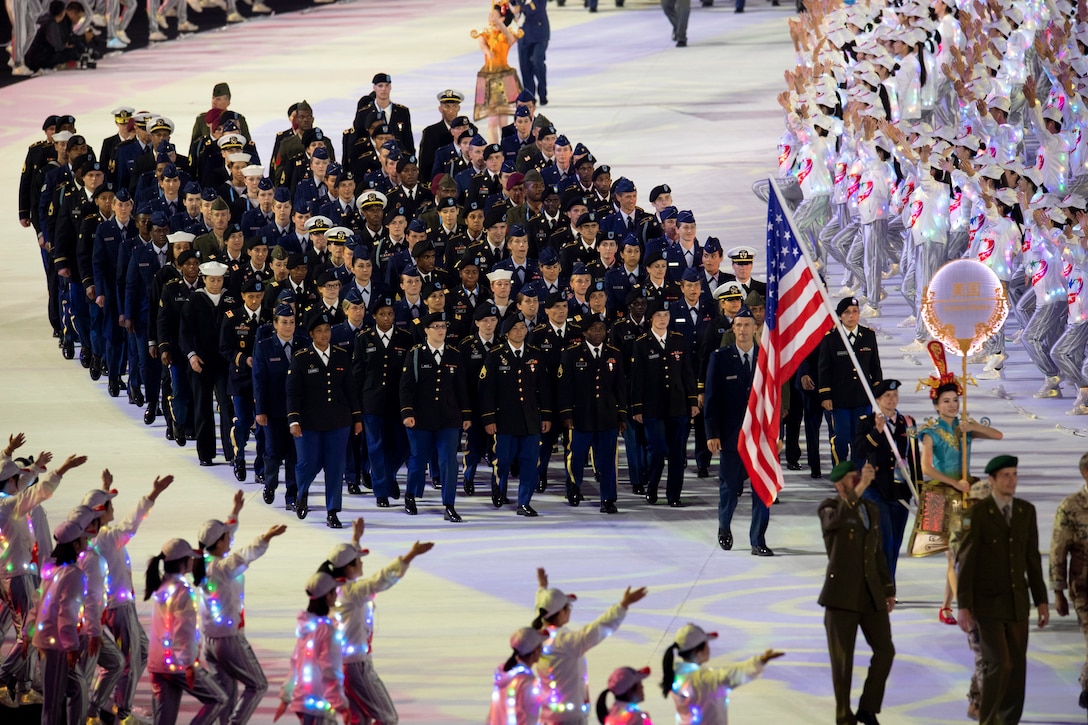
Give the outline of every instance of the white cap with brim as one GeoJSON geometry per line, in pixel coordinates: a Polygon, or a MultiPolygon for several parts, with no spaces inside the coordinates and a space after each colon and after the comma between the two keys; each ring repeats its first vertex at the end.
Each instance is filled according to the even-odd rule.
{"type": "Polygon", "coordinates": [[[536,610],[544,610],[544,617],[550,617],[559,612],[570,603],[577,601],[576,595],[572,594],[566,594],[560,590],[555,588],[548,589],[538,589],[536,596],[536,610]]]}
{"type": "Polygon", "coordinates": [[[651,671],[649,667],[644,667],[637,670],[630,667],[620,667],[613,671],[608,680],[608,690],[617,695],[622,695],[631,691],[634,686],[645,679],[650,675],[651,671]]]}
{"type": "Polygon", "coordinates": [[[705,643],[718,637],[718,633],[714,632],[707,632],[697,625],[693,623],[686,623],[677,633],[675,641],[679,652],[687,652],[696,649],[705,643]]]}
{"type": "Polygon", "coordinates": [[[66,142],[72,138],[73,134],[68,131],[61,131],[53,134],[53,142],[66,142]]]}
{"type": "Polygon", "coordinates": [[[348,543],[342,543],[334,546],[330,551],[327,560],[334,568],[341,568],[360,558],[369,554],[369,549],[360,549],[348,543]]]}
{"type": "Polygon", "coordinates": [[[73,509],[69,514],[67,520],[76,522],[84,531],[101,515],[101,511],[97,511],[90,507],[85,505],[81,505],[73,509]]]}
{"type": "Polygon", "coordinates": [[[548,634],[532,628],[533,627],[523,627],[514,632],[510,640],[510,644],[512,648],[518,655],[525,656],[529,654],[535,650],[548,639],[548,634]]]}
{"type": "Polygon", "coordinates": [[[224,263],[213,261],[203,263],[198,267],[201,275],[212,277],[220,277],[225,276],[229,269],[224,263]]]}
{"type": "Polygon", "coordinates": [[[22,470],[19,465],[12,460],[7,460],[0,467],[0,484],[1,484],[18,475],[22,472],[22,470]]]}
{"type": "Polygon", "coordinates": [[[95,489],[88,492],[82,500],[81,505],[100,511],[104,509],[107,503],[118,495],[118,490],[95,489]]]}
{"type": "Polygon", "coordinates": [[[77,521],[67,520],[58,525],[54,531],[54,539],[60,544],[65,544],[70,543],[86,535],[84,528],[77,521]]]}
{"type": "Polygon", "coordinates": [[[194,550],[192,546],[184,539],[176,538],[168,541],[163,547],[161,551],[164,561],[175,561],[200,555],[199,551],[194,550]]]}
{"type": "Polygon", "coordinates": [[[206,521],[201,527],[198,536],[198,542],[201,547],[208,548],[217,542],[226,534],[230,532],[230,527],[225,523],[219,520],[213,519],[206,521]]]}
{"type": "Polygon", "coordinates": [[[337,588],[338,584],[337,580],[329,574],[325,572],[318,572],[310,576],[307,581],[306,588],[306,592],[310,599],[319,599],[325,597],[329,592],[333,591],[337,588]]]}

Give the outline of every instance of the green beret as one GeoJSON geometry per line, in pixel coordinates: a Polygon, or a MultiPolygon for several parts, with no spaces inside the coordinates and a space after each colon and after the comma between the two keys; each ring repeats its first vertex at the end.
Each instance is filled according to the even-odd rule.
{"type": "Polygon", "coordinates": [[[857,470],[855,465],[852,461],[846,460],[848,461],[842,461],[835,465],[830,474],[830,479],[832,483],[840,481],[848,474],[857,470]]]}
{"type": "Polygon", "coordinates": [[[1002,469],[1009,468],[1014,468],[1018,466],[1018,457],[1009,455],[1000,455],[991,459],[985,467],[985,473],[988,475],[994,475],[1002,469]]]}

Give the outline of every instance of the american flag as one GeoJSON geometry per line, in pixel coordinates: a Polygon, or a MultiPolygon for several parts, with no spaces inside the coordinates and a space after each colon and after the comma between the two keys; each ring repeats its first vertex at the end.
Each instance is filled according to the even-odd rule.
{"type": "Polygon", "coordinates": [[[823,292],[801,252],[796,235],[779,202],[777,194],[773,188],[768,203],[767,228],[767,283],[766,316],[752,389],[738,442],[738,451],[747,468],[754,490],[768,506],[773,503],[784,482],[778,456],[778,441],[780,426],[781,388],[834,324],[823,298],[823,292]]]}

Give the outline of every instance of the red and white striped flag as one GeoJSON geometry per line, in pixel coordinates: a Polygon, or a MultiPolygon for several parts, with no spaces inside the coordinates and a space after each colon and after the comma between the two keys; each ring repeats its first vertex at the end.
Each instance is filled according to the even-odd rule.
{"type": "Polygon", "coordinates": [[[780,423],[781,389],[805,358],[820,342],[834,322],[824,302],[823,291],[802,254],[796,235],[772,187],[768,205],[767,230],[767,285],[766,316],[750,398],[738,442],[738,451],[747,468],[754,490],[768,506],[773,503],[784,482],[778,455],[780,423]]]}

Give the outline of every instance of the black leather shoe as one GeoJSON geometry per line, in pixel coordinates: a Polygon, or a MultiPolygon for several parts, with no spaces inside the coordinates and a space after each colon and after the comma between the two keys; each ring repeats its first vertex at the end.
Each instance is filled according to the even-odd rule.
{"type": "Polygon", "coordinates": [[[372,475],[368,472],[364,471],[362,474],[362,483],[363,487],[369,490],[373,490],[372,475]]]}
{"type": "Polygon", "coordinates": [[[174,438],[173,426],[168,424],[164,427],[164,435],[166,439],[173,442],[174,438]]]}
{"type": "Polygon", "coordinates": [[[537,484],[536,489],[536,493],[545,493],[547,486],[547,477],[540,477],[537,484]]]}
{"type": "Polygon", "coordinates": [[[676,43],[676,47],[687,47],[687,41],[685,40],[678,40],[676,43]]]}
{"type": "Polygon", "coordinates": [[[174,442],[179,446],[182,447],[186,445],[186,437],[184,427],[175,423],[174,425],[173,438],[174,442]]]}
{"type": "Polygon", "coordinates": [[[634,484],[632,487],[632,491],[634,495],[641,496],[645,495],[645,485],[641,484],[634,484]]]}
{"type": "Polygon", "coordinates": [[[358,483],[349,483],[347,487],[348,493],[352,495],[362,495],[362,491],[358,483]]]}
{"type": "Polygon", "coordinates": [[[708,467],[700,467],[697,473],[697,477],[701,479],[708,478],[710,477],[710,473],[708,467]]]}
{"type": "Polygon", "coordinates": [[[687,506],[681,500],[677,499],[678,500],[668,502],[668,505],[673,508],[682,508],[687,506]]]}
{"type": "Polygon", "coordinates": [[[500,503],[503,505],[508,505],[512,504],[512,502],[506,495],[500,497],[500,503]]]}
{"type": "Polygon", "coordinates": [[[234,464],[235,457],[232,451],[224,445],[224,451],[223,456],[226,463],[230,464],[234,464]]]}
{"type": "Polygon", "coordinates": [[[139,389],[130,391],[130,403],[138,407],[143,407],[145,403],[144,397],[142,393],[139,389]]]}
{"type": "Polygon", "coordinates": [[[62,342],[61,348],[63,357],[67,360],[71,360],[75,358],[74,341],[67,340],[62,342]]]}
{"type": "Polygon", "coordinates": [[[203,467],[209,467],[215,465],[211,459],[199,459],[199,465],[203,467]]]}
{"type": "Polygon", "coordinates": [[[100,380],[101,375],[101,361],[99,357],[92,355],[89,370],[90,378],[94,381],[100,380]]]}
{"type": "Polygon", "coordinates": [[[143,418],[145,425],[149,425],[153,424],[156,418],[157,411],[155,404],[149,404],[146,409],[143,418]]]}
{"type": "Polygon", "coordinates": [[[575,507],[579,506],[580,500],[577,495],[573,494],[568,494],[567,499],[568,503],[571,507],[575,507]]]}
{"type": "Polygon", "coordinates": [[[658,497],[656,493],[647,493],[645,497],[646,502],[652,505],[656,504],[658,500],[658,497]]]}
{"type": "Polygon", "coordinates": [[[617,514],[618,510],[614,502],[610,501],[603,501],[600,507],[600,512],[607,514],[617,514]]]}
{"type": "Polygon", "coordinates": [[[341,529],[342,525],[340,521],[337,516],[337,512],[331,511],[327,513],[326,523],[328,528],[337,529],[341,529]]]}
{"type": "Polygon", "coordinates": [[[450,522],[457,523],[462,522],[462,518],[456,511],[453,506],[449,506],[445,508],[444,516],[444,520],[450,522]]]}
{"type": "Polygon", "coordinates": [[[440,480],[436,478],[432,478],[431,483],[433,489],[437,490],[441,490],[442,484],[440,480]]]}
{"type": "Polygon", "coordinates": [[[287,511],[292,511],[292,512],[296,510],[296,502],[288,499],[285,503],[285,507],[287,511]]]}
{"type": "Polygon", "coordinates": [[[466,495],[471,496],[475,494],[475,489],[474,482],[470,480],[463,480],[463,490],[466,495]]]}
{"type": "Polygon", "coordinates": [[[813,479],[820,479],[822,478],[822,474],[818,471],[812,471],[809,476],[813,479]]]}
{"type": "Polygon", "coordinates": [[[275,497],[275,488],[267,486],[263,487],[262,495],[263,501],[267,504],[273,504],[275,497]]]}
{"type": "Polygon", "coordinates": [[[406,495],[404,501],[404,508],[406,512],[410,515],[417,515],[417,509],[415,500],[414,496],[410,495],[406,495]]]}
{"type": "Polygon", "coordinates": [[[874,713],[859,709],[855,716],[858,723],[862,725],[879,725],[879,722],[874,713]]]}
{"type": "Polygon", "coordinates": [[[798,462],[787,462],[787,469],[791,471],[799,471],[803,469],[802,465],[798,462]]]}
{"type": "Polygon", "coordinates": [[[296,500],[295,509],[296,515],[298,519],[305,519],[309,513],[308,504],[308,495],[303,495],[296,500]]]}
{"type": "Polygon", "coordinates": [[[733,537],[731,531],[727,529],[723,529],[719,528],[718,533],[718,545],[724,550],[728,551],[732,549],[733,545],[733,537]]]}
{"type": "Polygon", "coordinates": [[[390,503],[388,497],[383,497],[381,496],[376,498],[376,503],[377,507],[382,508],[390,508],[390,503]]]}
{"type": "Polygon", "coordinates": [[[538,513],[529,505],[519,505],[517,509],[517,515],[521,516],[530,517],[537,517],[538,513]]]}
{"type": "Polygon", "coordinates": [[[247,473],[245,461],[241,456],[237,456],[233,464],[233,470],[235,478],[240,482],[245,482],[247,473]]]}
{"type": "Polygon", "coordinates": [[[81,348],[79,356],[79,360],[81,365],[84,369],[89,369],[91,366],[91,362],[92,356],[89,351],[85,348],[81,348]]]}
{"type": "Polygon", "coordinates": [[[117,378],[109,378],[107,388],[109,396],[115,398],[119,396],[120,388],[120,382],[117,378]]]}
{"type": "Polygon", "coordinates": [[[751,554],[756,556],[765,557],[774,557],[774,552],[770,549],[764,545],[752,547],[751,554]]]}
{"type": "Polygon", "coordinates": [[[265,481],[265,477],[263,473],[255,473],[254,478],[254,483],[258,484],[263,485],[265,481]]]}

